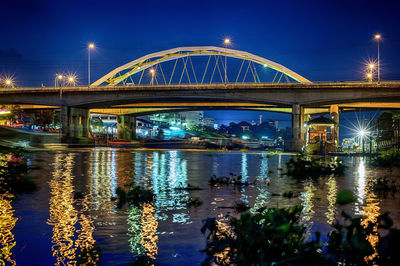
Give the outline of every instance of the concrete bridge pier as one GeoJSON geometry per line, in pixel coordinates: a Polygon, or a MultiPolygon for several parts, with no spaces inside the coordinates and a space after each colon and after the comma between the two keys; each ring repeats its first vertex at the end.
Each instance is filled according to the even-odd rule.
{"type": "Polygon", "coordinates": [[[62,106],[61,109],[62,136],[62,142],[66,143],[75,144],[88,144],[92,142],[89,139],[89,125],[90,113],[88,109],[79,108],[75,108],[67,106],[62,106]]]}
{"type": "Polygon", "coordinates": [[[118,115],[117,120],[118,126],[117,124],[118,132],[118,139],[121,140],[125,140],[129,141],[137,139],[136,138],[136,117],[130,116],[118,115]]]}
{"type": "Polygon", "coordinates": [[[305,133],[306,135],[304,124],[304,107],[298,104],[293,104],[292,107],[292,140],[286,142],[285,145],[285,151],[293,151],[300,152],[305,144],[305,133]]]}
{"type": "Polygon", "coordinates": [[[336,124],[334,128],[335,134],[334,132],[335,143],[337,147],[339,144],[339,109],[338,105],[331,105],[330,108],[330,116],[333,121],[337,123],[336,124]]]}

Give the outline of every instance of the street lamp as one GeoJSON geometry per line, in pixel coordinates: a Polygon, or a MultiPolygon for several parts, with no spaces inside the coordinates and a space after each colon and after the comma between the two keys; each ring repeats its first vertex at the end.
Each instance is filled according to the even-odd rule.
{"type": "Polygon", "coordinates": [[[76,84],[76,77],[72,75],[68,76],[68,83],[73,85],[74,87],[76,84]]]}
{"type": "Polygon", "coordinates": [[[93,50],[95,46],[94,43],[90,43],[88,46],[88,85],[90,88],[90,52],[92,48],[93,50]]]}
{"type": "Polygon", "coordinates": [[[366,75],[368,80],[370,81],[368,82],[372,82],[372,75],[373,77],[372,73],[367,73],[367,75],[366,75]]]}
{"type": "Polygon", "coordinates": [[[13,85],[13,81],[11,79],[7,79],[5,80],[5,84],[7,87],[11,87],[13,85]]]}
{"type": "Polygon", "coordinates": [[[61,88],[61,82],[63,79],[64,78],[63,75],[59,74],[57,74],[55,78],[55,89],[57,86],[57,79],[60,83],[59,84],[61,88]]]}
{"type": "Polygon", "coordinates": [[[150,85],[153,85],[153,81],[155,73],[155,70],[152,68],[149,70],[151,74],[151,80],[150,85]]]}
{"type": "MultiPolygon", "coordinates": [[[[225,53],[225,80],[224,82],[226,85],[227,81],[227,56],[225,53]]],[[[225,38],[224,41],[224,46],[226,50],[228,48],[226,47],[230,44],[230,40],[229,38],[225,38]]]]}
{"type": "Polygon", "coordinates": [[[376,41],[377,39],[378,51],[377,49],[378,53],[378,84],[380,81],[380,50],[379,52],[380,44],[381,36],[380,34],[376,34],[374,37],[376,41]]]}

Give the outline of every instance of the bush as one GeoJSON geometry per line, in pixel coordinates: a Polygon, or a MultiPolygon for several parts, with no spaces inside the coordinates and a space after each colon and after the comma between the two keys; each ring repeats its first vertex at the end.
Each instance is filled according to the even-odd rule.
{"type": "Polygon", "coordinates": [[[335,175],[343,175],[344,173],[345,167],[342,160],[338,159],[334,160],[332,159],[327,162],[322,158],[318,159],[314,157],[307,157],[302,153],[298,155],[297,154],[296,159],[292,158],[287,163],[287,175],[296,178],[300,179],[311,178],[317,178],[321,176],[325,176],[334,174],[335,175]]]}
{"type": "Polygon", "coordinates": [[[118,199],[117,207],[119,208],[123,207],[127,202],[131,205],[139,205],[140,203],[149,202],[154,200],[154,195],[152,191],[150,190],[145,189],[139,186],[134,186],[127,191],[129,192],[126,192],[123,188],[119,187],[117,187],[116,192],[118,199]]]}
{"type": "Polygon", "coordinates": [[[228,223],[211,218],[206,219],[201,231],[204,235],[208,229],[206,248],[202,251],[208,256],[203,264],[232,265],[369,265],[396,265],[400,258],[400,254],[397,248],[400,241],[400,230],[392,228],[393,222],[387,213],[380,215],[375,223],[363,224],[361,218],[353,218],[342,211],[343,223],[335,222],[333,229],[328,235],[326,244],[321,244],[319,232],[315,233],[315,238],[308,241],[304,238],[306,231],[304,224],[299,221],[302,210],[301,205],[290,208],[280,208],[260,209],[255,214],[245,213],[238,218],[230,218],[228,223]],[[374,249],[368,240],[371,235],[376,235],[380,239],[374,249]],[[380,236],[381,230],[388,230],[385,237],[380,236]],[[366,262],[367,256],[373,261],[366,262]],[[379,256],[371,256],[377,252],[379,256]]]}
{"type": "Polygon", "coordinates": [[[392,150],[391,150],[380,153],[380,155],[372,158],[370,163],[372,166],[379,167],[387,167],[400,166],[400,151],[395,151],[394,149],[392,150]]]}
{"type": "Polygon", "coordinates": [[[36,183],[27,174],[28,170],[27,161],[24,154],[20,151],[16,149],[15,153],[4,153],[0,152],[0,193],[10,192],[12,194],[25,193],[29,193],[35,191],[37,187],[36,183]]]}

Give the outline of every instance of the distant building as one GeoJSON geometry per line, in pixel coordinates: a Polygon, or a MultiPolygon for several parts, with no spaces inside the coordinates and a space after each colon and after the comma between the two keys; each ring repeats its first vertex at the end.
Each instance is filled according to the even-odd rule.
{"type": "Polygon", "coordinates": [[[179,113],[182,114],[185,118],[186,126],[189,130],[190,129],[196,126],[203,126],[204,124],[204,112],[202,111],[190,111],[188,112],[183,112],[179,113]]]}
{"type": "Polygon", "coordinates": [[[158,126],[155,126],[154,123],[142,118],[136,118],[136,136],[139,138],[153,137],[157,135],[158,131],[158,126]]]}
{"type": "Polygon", "coordinates": [[[212,128],[214,128],[214,122],[215,122],[214,118],[205,118],[203,119],[204,123],[204,126],[212,128]]]}
{"type": "Polygon", "coordinates": [[[251,124],[247,122],[243,121],[237,124],[238,125],[242,128],[243,131],[250,131],[251,124]]]}

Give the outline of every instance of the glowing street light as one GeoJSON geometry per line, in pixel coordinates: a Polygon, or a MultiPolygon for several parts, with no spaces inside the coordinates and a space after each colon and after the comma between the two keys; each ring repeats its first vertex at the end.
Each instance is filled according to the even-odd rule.
{"type": "Polygon", "coordinates": [[[367,75],[366,75],[368,80],[370,81],[368,82],[372,82],[372,77],[373,77],[372,73],[367,73],[367,75]]]}
{"type": "Polygon", "coordinates": [[[376,34],[374,37],[375,40],[377,40],[378,50],[378,82],[380,82],[380,52],[379,50],[380,46],[379,48],[380,44],[381,36],[380,34],[376,34]]]}
{"type": "Polygon", "coordinates": [[[153,85],[153,81],[155,73],[155,71],[152,67],[149,71],[151,74],[151,78],[150,85],[153,85]]]}
{"type": "MultiPolygon", "coordinates": [[[[227,82],[227,57],[225,53],[225,77],[224,84],[228,83],[227,82]]],[[[227,46],[230,44],[230,40],[229,38],[225,38],[224,41],[224,46],[226,50],[227,46]]]]}
{"type": "Polygon", "coordinates": [[[88,85],[90,88],[90,51],[95,48],[95,47],[94,43],[89,43],[88,48],[88,85]]]}
{"type": "Polygon", "coordinates": [[[13,81],[11,79],[7,79],[5,80],[5,84],[7,87],[11,87],[13,85],[13,81]]]}
{"type": "Polygon", "coordinates": [[[73,85],[74,87],[76,83],[76,77],[72,75],[71,75],[69,76],[68,77],[68,83],[73,85]]]}
{"type": "Polygon", "coordinates": [[[60,86],[61,88],[61,82],[64,78],[64,76],[60,74],[56,74],[55,81],[55,89],[57,86],[57,80],[60,82],[58,83],[60,86]]]}

